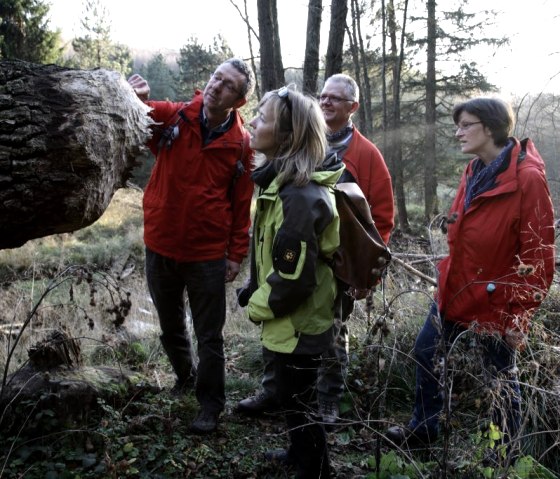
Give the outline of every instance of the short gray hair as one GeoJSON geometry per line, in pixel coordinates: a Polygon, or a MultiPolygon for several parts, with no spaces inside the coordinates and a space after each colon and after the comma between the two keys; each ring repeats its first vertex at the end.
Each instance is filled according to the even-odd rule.
{"type": "Polygon", "coordinates": [[[250,97],[254,90],[255,86],[255,77],[253,71],[245,61],[241,59],[237,58],[231,58],[222,63],[232,65],[236,70],[243,74],[246,80],[245,84],[240,92],[242,97],[246,98],[250,97]]]}
{"type": "Polygon", "coordinates": [[[344,74],[341,73],[330,76],[325,82],[325,84],[332,81],[335,82],[343,83],[345,87],[346,93],[349,99],[351,99],[356,102],[359,102],[359,88],[355,80],[351,76],[344,74]]]}

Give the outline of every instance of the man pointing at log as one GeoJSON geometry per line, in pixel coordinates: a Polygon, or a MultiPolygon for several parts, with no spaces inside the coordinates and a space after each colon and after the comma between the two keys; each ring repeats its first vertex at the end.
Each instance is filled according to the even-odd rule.
{"type": "Polygon", "coordinates": [[[177,377],[172,393],[181,394],[194,387],[201,410],[189,427],[193,433],[202,434],[215,431],[225,403],[225,367],[222,332],[225,321],[225,282],[232,282],[239,272],[241,262],[247,254],[249,242],[250,210],[253,186],[249,173],[253,153],[248,146],[248,135],[237,109],[244,105],[254,88],[254,74],[243,60],[229,59],[217,67],[203,91],[196,91],[190,102],[149,101],[149,84],[140,75],[133,75],[128,81],[140,99],[153,109],[150,114],[156,125],[148,146],[157,159],[144,194],[144,239],[146,247],[146,277],[151,296],[158,313],[162,333],[161,341],[177,377]],[[186,325],[185,293],[189,302],[198,348],[198,366],[195,359],[186,325]]]}

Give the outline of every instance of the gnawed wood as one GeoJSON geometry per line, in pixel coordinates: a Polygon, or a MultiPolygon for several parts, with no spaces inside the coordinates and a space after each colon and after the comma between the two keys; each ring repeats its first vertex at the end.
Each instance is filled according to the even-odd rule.
{"type": "Polygon", "coordinates": [[[99,218],[108,205],[116,189],[124,186],[151,132],[147,106],[140,101],[126,81],[119,73],[100,69],[88,71],[63,68],[52,65],[38,65],[16,61],[1,61],[0,66],[0,248],[19,247],[30,239],[79,229],[89,225],[99,218]]]}

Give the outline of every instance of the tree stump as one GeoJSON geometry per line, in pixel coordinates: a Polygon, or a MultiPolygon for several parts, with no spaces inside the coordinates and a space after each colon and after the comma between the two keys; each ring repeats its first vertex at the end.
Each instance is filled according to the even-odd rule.
{"type": "Polygon", "coordinates": [[[139,100],[124,78],[119,73],[100,69],[88,71],[64,68],[53,65],[39,65],[18,61],[0,61],[0,249],[19,247],[28,240],[53,234],[73,231],[90,225],[101,216],[117,189],[124,186],[151,133],[147,106],[139,100]]]}
{"type": "Polygon", "coordinates": [[[36,411],[50,410],[59,418],[61,426],[69,421],[79,421],[93,411],[98,410],[98,399],[115,404],[124,404],[146,392],[155,393],[162,391],[159,387],[151,385],[148,379],[144,374],[121,367],[96,366],[82,366],[80,340],[71,337],[63,330],[54,330],[44,339],[38,342],[28,350],[29,363],[8,377],[5,385],[0,391],[0,426],[3,432],[15,428],[20,430],[31,410],[36,411]]]}

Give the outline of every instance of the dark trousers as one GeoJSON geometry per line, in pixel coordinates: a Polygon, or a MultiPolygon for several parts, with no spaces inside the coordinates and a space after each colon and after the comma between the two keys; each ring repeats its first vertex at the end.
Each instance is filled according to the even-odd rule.
{"type": "Polygon", "coordinates": [[[333,331],[334,339],[332,344],[322,355],[323,360],[318,372],[318,377],[317,388],[319,400],[324,400],[338,403],[341,399],[346,388],[346,379],[349,361],[349,332],[347,320],[353,311],[355,300],[351,295],[347,294],[348,286],[339,281],[339,293],[335,302],[335,308],[334,327],[333,331]]]}
{"type": "MultiPolygon", "coordinates": [[[[346,294],[347,286],[339,285],[339,294],[335,300],[334,313],[333,344],[322,354],[322,361],[318,369],[317,392],[319,399],[335,402],[340,401],[346,387],[345,383],[349,360],[348,354],[349,346],[349,334],[347,321],[353,310],[355,301],[352,296],[346,294]]],[[[264,392],[270,396],[276,395],[277,388],[273,363],[274,353],[263,347],[263,375],[261,384],[264,392]]]]}
{"type": "Polygon", "coordinates": [[[278,398],[285,412],[286,422],[289,431],[290,441],[289,455],[297,467],[296,477],[300,479],[330,479],[330,470],[325,430],[322,425],[313,419],[313,403],[315,399],[315,385],[317,378],[317,370],[321,360],[321,354],[313,355],[274,353],[274,368],[278,398]]]}
{"type": "Polygon", "coordinates": [[[225,322],[225,259],[210,261],[181,263],[164,257],[146,248],[146,274],[149,290],[158,314],[162,332],[161,341],[180,382],[192,375],[196,374],[196,397],[202,408],[218,413],[224,409],[225,399],[225,363],[223,347],[223,329],[225,322]],[[185,294],[187,294],[192,316],[193,327],[197,341],[198,367],[194,366],[192,343],[186,325],[185,294]]]}
{"type": "MultiPolygon", "coordinates": [[[[437,306],[433,304],[425,323],[416,340],[414,352],[417,361],[415,401],[413,416],[410,426],[433,436],[438,432],[439,416],[443,408],[443,397],[439,387],[440,377],[434,371],[434,364],[439,362],[442,353],[441,334],[443,334],[445,350],[449,351],[450,346],[465,329],[453,322],[438,318],[437,306]]],[[[519,431],[521,420],[520,389],[518,379],[515,373],[516,367],[516,353],[503,339],[487,335],[477,335],[482,351],[485,369],[493,380],[500,376],[499,400],[492,412],[492,420],[508,438],[514,438],[519,431]]]]}

